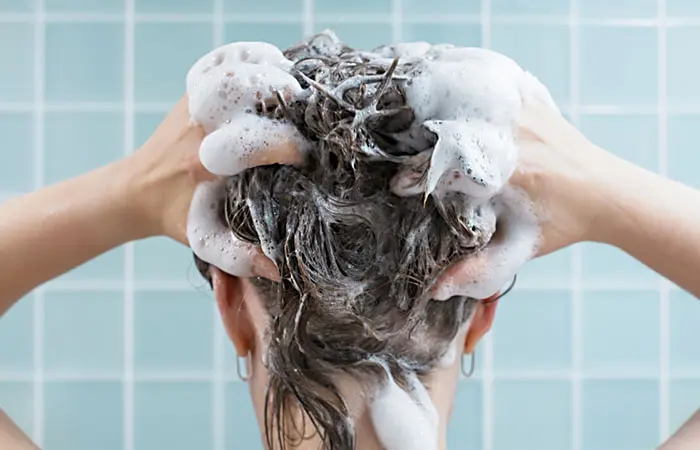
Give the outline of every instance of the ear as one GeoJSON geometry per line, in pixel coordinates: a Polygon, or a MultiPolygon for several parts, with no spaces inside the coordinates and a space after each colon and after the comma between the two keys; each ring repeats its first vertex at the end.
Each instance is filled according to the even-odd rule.
{"type": "Polygon", "coordinates": [[[217,268],[213,267],[209,270],[211,270],[213,290],[224,326],[229,337],[233,343],[239,356],[245,357],[252,351],[255,340],[255,333],[248,309],[246,307],[244,286],[241,279],[223,272],[217,268]]]}
{"type": "Polygon", "coordinates": [[[474,313],[474,317],[471,322],[466,336],[464,353],[469,354],[473,353],[477,345],[483,336],[490,330],[493,323],[498,302],[494,301],[489,303],[480,303],[478,304],[474,313]]]}

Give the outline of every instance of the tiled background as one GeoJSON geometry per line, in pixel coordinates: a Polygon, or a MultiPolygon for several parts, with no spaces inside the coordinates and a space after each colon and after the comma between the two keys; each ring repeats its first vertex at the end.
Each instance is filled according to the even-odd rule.
{"type": "MultiPolygon", "coordinates": [[[[700,123],[700,2],[694,0],[63,0],[0,0],[0,198],[7,198],[71,176],[116,159],[142,143],[182,91],[188,65],[213,46],[234,40],[266,40],[285,47],[313,31],[332,26],[348,43],[366,47],[397,40],[423,40],[492,47],[511,56],[544,80],[570,119],[598,143],[639,164],[699,187],[700,150],[696,141],[700,123]]],[[[223,336],[209,291],[195,273],[188,250],[156,238],[121,248],[51,283],[26,298],[0,322],[0,404],[47,450],[260,449],[246,386],[236,379],[233,353],[223,336]]],[[[700,404],[700,304],[618,251],[587,244],[538,260],[525,269],[515,292],[502,302],[495,330],[479,350],[477,376],[461,385],[450,434],[450,449],[519,450],[650,450],[700,404]]]]}

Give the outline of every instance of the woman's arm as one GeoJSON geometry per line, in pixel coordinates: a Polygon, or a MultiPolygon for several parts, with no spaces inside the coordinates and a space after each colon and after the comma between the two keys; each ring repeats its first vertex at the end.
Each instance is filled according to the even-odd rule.
{"type": "Polygon", "coordinates": [[[105,252],[129,241],[163,233],[184,243],[186,214],[197,180],[207,177],[198,162],[197,152],[203,133],[198,127],[191,126],[186,102],[184,98],[173,110],[153,136],[140,150],[129,157],[81,176],[7,202],[0,206],[0,315],[7,311],[16,300],[37,286],[105,252]]]}

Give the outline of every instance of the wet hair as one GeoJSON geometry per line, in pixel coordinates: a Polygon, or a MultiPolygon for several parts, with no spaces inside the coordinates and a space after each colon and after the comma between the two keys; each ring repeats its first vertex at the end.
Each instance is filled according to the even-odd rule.
{"type": "MultiPolygon", "coordinates": [[[[269,448],[292,449],[309,431],[294,419],[301,409],[327,450],[354,450],[356,438],[348,407],[337,385],[338,375],[350,376],[368,388],[381,382],[385,370],[376,361],[387,365],[397,383],[405,388],[410,373],[423,378],[435,369],[476,306],[476,300],[458,295],[446,301],[431,301],[429,292],[440,273],[448,266],[482,249],[495,231],[468,219],[476,214],[461,193],[451,193],[441,198],[401,197],[392,194],[389,182],[406,161],[434,144],[434,137],[427,133],[420,139],[399,140],[395,137],[415,130],[412,110],[407,106],[401,83],[410,82],[413,66],[377,59],[344,46],[323,34],[288,50],[286,56],[295,63],[295,75],[307,94],[288,103],[280,96],[277,103],[259,106],[258,113],[291,121],[313,144],[304,167],[277,165],[253,168],[227,180],[227,199],[220,205],[221,218],[238,238],[261,246],[280,268],[282,282],[275,283],[265,279],[252,279],[270,316],[265,359],[269,375],[265,407],[265,438],[269,448]]],[[[209,275],[207,264],[197,259],[197,266],[205,277],[209,275]]]]}

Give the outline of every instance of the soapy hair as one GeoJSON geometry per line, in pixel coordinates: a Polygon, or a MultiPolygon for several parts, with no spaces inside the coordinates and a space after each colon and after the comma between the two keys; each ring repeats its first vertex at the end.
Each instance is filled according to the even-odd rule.
{"type": "MultiPolygon", "coordinates": [[[[306,94],[287,103],[280,97],[275,105],[260,105],[258,113],[291,121],[313,144],[303,168],[277,165],[253,168],[228,180],[226,200],[220,205],[221,218],[238,238],[261,246],[280,268],[282,282],[275,283],[265,279],[252,279],[270,316],[265,361],[269,374],[265,406],[265,438],[269,448],[290,449],[315,432],[327,450],[354,450],[356,438],[348,407],[337,385],[338,375],[350,376],[367,388],[367,395],[384,380],[386,366],[398,384],[406,389],[409,374],[424,377],[433,371],[475,309],[476,299],[456,296],[446,301],[431,301],[429,292],[440,273],[448,266],[482,249],[495,231],[471,224],[468,203],[462,194],[454,191],[441,198],[399,197],[391,193],[390,180],[405,161],[436,142],[428,132],[414,149],[393,138],[413,126],[413,112],[406,104],[401,85],[410,81],[412,66],[396,62],[375,60],[321,35],[286,51],[286,56],[295,63],[295,74],[306,94]],[[308,419],[299,424],[299,409],[308,419]]],[[[201,273],[208,278],[208,264],[196,259],[201,273]]]]}

